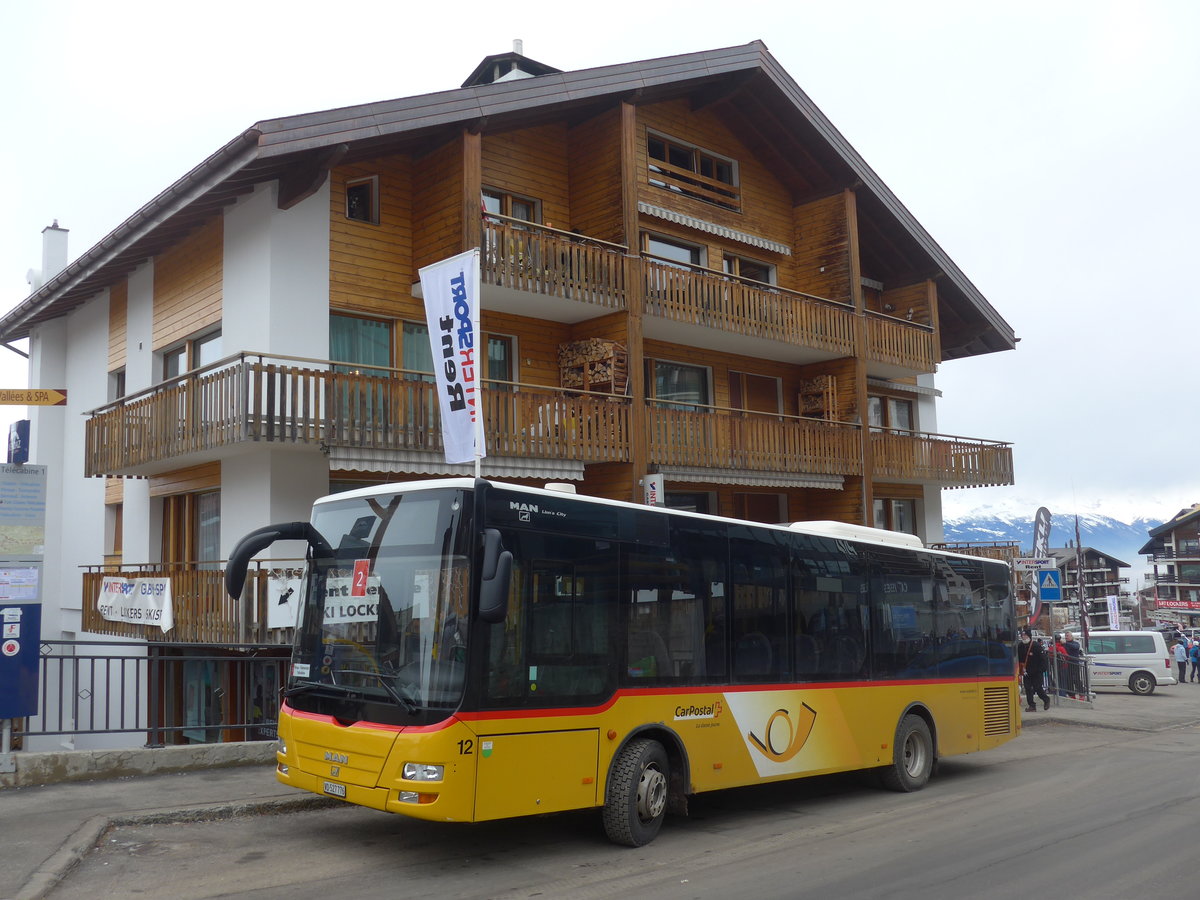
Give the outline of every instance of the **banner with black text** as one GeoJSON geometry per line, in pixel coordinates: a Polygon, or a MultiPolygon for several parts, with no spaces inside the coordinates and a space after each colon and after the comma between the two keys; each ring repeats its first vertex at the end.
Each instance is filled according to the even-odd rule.
{"type": "Polygon", "coordinates": [[[481,375],[487,357],[478,355],[480,336],[479,317],[480,261],[478,249],[465,252],[420,269],[419,275],[425,303],[428,332],[435,370],[446,463],[464,463],[487,457],[482,425],[481,375]]]}

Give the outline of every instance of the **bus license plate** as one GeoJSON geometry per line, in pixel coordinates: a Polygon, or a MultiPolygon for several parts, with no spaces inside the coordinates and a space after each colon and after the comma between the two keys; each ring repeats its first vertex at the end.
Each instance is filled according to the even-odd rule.
{"type": "Polygon", "coordinates": [[[344,785],[328,781],[323,782],[323,789],[325,793],[334,796],[344,799],[346,796],[346,786],[344,785]]]}

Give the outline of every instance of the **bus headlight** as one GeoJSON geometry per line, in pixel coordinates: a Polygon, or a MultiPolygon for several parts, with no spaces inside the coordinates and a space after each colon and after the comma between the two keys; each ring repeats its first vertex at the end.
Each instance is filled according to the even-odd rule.
{"type": "Polygon", "coordinates": [[[445,766],[408,762],[403,765],[402,776],[405,780],[425,782],[439,782],[443,780],[445,766]]]}

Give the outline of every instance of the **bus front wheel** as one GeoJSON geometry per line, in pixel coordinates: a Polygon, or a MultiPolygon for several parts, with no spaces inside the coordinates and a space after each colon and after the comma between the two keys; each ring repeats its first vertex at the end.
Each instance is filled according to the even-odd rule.
{"type": "Polygon", "coordinates": [[[614,763],[609,777],[603,814],[604,829],[609,839],[616,843],[633,847],[643,846],[655,838],[664,820],[667,804],[669,780],[669,764],[665,750],[659,742],[649,739],[639,739],[631,742],[623,748],[614,763]]]}
{"type": "Polygon", "coordinates": [[[898,792],[910,792],[922,789],[931,777],[934,761],[933,743],[929,727],[923,718],[913,713],[903,717],[898,726],[893,746],[893,763],[880,770],[880,779],[884,787],[898,792]]]}

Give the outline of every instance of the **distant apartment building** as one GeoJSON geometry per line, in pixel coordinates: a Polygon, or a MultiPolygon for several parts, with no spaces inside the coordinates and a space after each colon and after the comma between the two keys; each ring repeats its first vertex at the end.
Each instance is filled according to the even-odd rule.
{"type": "MultiPolygon", "coordinates": [[[[512,53],[486,58],[459,89],[259,122],[217,150],[134,214],[0,319],[0,342],[30,338],[30,385],[68,389],[67,408],[32,411],[31,460],[50,470],[46,551],[46,632],[67,637],[109,635],[162,641],[159,629],[101,618],[96,595],[104,573],[145,573],[172,579],[175,608],[171,641],[211,645],[281,641],[260,593],[235,603],[221,589],[222,561],[242,534],[270,522],[305,519],[315,497],[364,484],[471,473],[444,461],[418,270],[429,263],[477,247],[482,271],[483,476],[529,484],[571,481],[581,493],[641,502],[647,476],[661,477],[667,505],[766,522],[829,519],[912,532],[929,542],[941,540],[941,490],[1013,483],[1012,447],[1001,441],[938,434],[934,374],[939,366],[1015,347],[1014,331],[758,41],[742,46],[568,73],[512,53]]],[[[295,564],[279,557],[264,564],[263,576],[295,564]]]]}
{"type": "Polygon", "coordinates": [[[1180,614],[1184,623],[1200,616],[1200,503],[1181,510],[1171,519],[1148,533],[1149,539],[1140,551],[1152,566],[1148,588],[1157,609],[1180,614]]]}
{"type": "MultiPolygon", "coordinates": [[[[1128,568],[1129,564],[1092,547],[1080,547],[1050,548],[1049,553],[1055,560],[1060,576],[1062,595],[1068,604],[1078,604],[1081,597],[1086,604],[1089,618],[1089,627],[1106,629],[1110,624],[1108,597],[1117,597],[1121,627],[1137,626],[1137,601],[1128,591],[1128,577],[1120,575],[1120,568],[1128,568]]],[[[1066,618],[1070,621],[1077,621],[1079,609],[1077,605],[1066,618]]]]}

